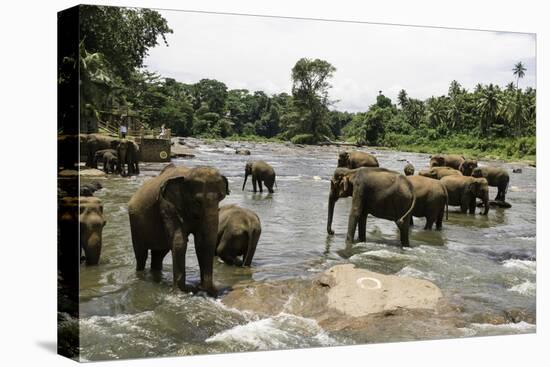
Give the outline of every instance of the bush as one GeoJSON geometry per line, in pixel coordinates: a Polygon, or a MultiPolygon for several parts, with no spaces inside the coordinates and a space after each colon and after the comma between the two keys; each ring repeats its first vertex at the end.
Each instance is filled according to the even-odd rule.
{"type": "Polygon", "coordinates": [[[317,140],[315,138],[312,134],[300,134],[291,138],[291,142],[294,144],[307,144],[311,145],[316,144],[317,140]]]}

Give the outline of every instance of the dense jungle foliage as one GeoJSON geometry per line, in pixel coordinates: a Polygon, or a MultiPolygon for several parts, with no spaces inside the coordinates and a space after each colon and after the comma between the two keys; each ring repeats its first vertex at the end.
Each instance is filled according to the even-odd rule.
{"type": "Polygon", "coordinates": [[[157,11],[142,9],[83,6],[81,10],[81,47],[80,56],[82,111],[99,116],[98,111],[130,109],[137,112],[145,127],[158,127],[162,124],[171,129],[174,135],[213,138],[267,139],[289,141],[302,144],[314,144],[331,140],[341,140],[362,144],[425,152],[457,152],[480,157],[534,159],[535,153],[536,91],[532,88],[518,88],[526,70],[520,61],[510,71],[512,81],[506,86],[477,84],[473,90],[466,90],[456,79],[450,82],[447,94],[421,100],[408,95],[405,90],[401,90],[395,103],[380,91],[375,103],[365,107],[365,112],[353,112],[337,111],[329,97],[331,79],[338,70],[326,60],[301,58],[289,72],[292,83],[291,92],[268,95],[262,91],[251,91],[244,89],[229,89],[222,81],[203,79],[193,84],[187,84],[149,72],[143,66],[143,60],[161,38],[166,44],[165,35],[172,32],[166,21],[157,11]]]}

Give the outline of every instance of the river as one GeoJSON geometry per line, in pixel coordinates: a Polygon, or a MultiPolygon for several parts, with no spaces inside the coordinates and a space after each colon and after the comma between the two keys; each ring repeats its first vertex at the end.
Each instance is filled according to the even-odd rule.
{"type": "MultiPolygon", "coordinates": [[[[210,165],[218,168],[229,180],[231,192],[220,204],[235,203],[255,211],[262,221],[262,233],[251,269],[231,267],[215,260],[214,277],[217,287],[227,292],[233,284],[244,280],[257,282],[311,277],[336,264],[347,263],[381,273],[416,277],[432,281],[441,289],[446,300],[460,311],[464,326],[435,335],[435,337],[497,335],[535,332],[536,315],[536,175],[533,167],[496,163],[509,169],[511,181],[506,200],[512,204],[512,209],[491,209],[488,216],[459,214],[456,207],[450,207],[449,220],[443,222],[443,231],[423,231],[424,219],[416,218],[411,234],[411,247],[401,249],[395,223],[368,216],[366,243],[356,243],[350,252],[343,251],[351,199],[340,199],[336,205],[333,228],[337,234],[329,238],[326,233],[329,180],[336,166],[338,149],[334,147],[294,147],[281,144],[223,143],[197,145],[194,159],[173,159],[174,164],[189,166],[210,165]],[[250,179],[245,191],[241,191],[245,162],[250,159],[262,159],[272,164],[277,174],[277,187],[274,194],[253,194],[250,179]],[[234,146],[243,146],[253,151],[251,156],[234,155],[234,146]],[[522,167],[523,173],[512,173],[512,167],[522,167]]],[[[325,331],[313,320],[289,314],[266,317],[226,307],[220,300],[171,291],[171,256],[165,258],[162,279],[154,279],[149,272],[136,274],[126,203],[146,179],[157,174],[165,164],[143,163],[139,177],[124,178],[112,175],[98,179],[104,188],[95,194],[103,200],[107,223],[104,229],[101,260],[99,266],[81,267],[80,322],[81,360],[97,360],[182,355],[337,345],[364,342],[344,334],[325,331]]],[[[402,172],[406,159],[413,163],[417,171],[428,165],[428,154],[376,150],[376,154],[381,166],[402,172]]],[[[366,342],[384,342],[434,338],[421,328],[412,331],[396,325],[373,337],[367,337],[366,342]]],[[[187,282],[198,283],[199,277],[194,247],[190,243],[187,254],[187,282]]],[[[496,188],[490,188],[491,199],[496,195],[496,188]]],[[[92,179],[82,178],[83,183],[92,179]]]]}

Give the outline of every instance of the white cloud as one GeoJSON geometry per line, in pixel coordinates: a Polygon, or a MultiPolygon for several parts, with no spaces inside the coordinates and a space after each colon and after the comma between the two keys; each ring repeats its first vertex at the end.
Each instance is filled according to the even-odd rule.
{"type": "Polygon", "coordinates": [[[472,88],[478,83],[495,83],[503,86],[513,80],[512,66],[522,60],[527,66],[526,76],[520,81],[520,86],[535,86],[535,36],[530,34],[509,33],[353,23],[179,12],[181,11],[160,11],[175,32],[167,37],[170,47],[160,45],[153,49],[145,62],[150,70],[186,83],[193,83],[203,78],[222,80],[229,88],[245,88],[251,90],[262,90],[268,93],[291,92],[290,70],[297,60],[303,57],[325,59],[338,68],[332,81],[331,99],[340,101],[335,105],[338,109],[352,111],[366,110],[375,100],[379,90],[394,100],[402,87],[412,97],[424,99],[433,95],[445,95],[451,80],[456,79],[466,88],[472,88]]]}

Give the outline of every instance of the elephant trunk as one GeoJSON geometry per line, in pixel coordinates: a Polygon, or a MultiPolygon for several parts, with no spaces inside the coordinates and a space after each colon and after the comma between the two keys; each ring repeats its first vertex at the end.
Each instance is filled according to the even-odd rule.
{"type": "Polygon", "coordinates": [[[101,233],[92,233],[87,239],[83,246],[86,259],[86,265],[97,265],[99,261],[102,246],[101,233]]]}
{"type": "Polygon", "coordinates": [[[215,209],[207,210],[204,221],[202,226],[203,230],[201,231],[199,247],[196,247],[199,263],[201,279],[201,288],[211,296],[216,297],[218,294],[213,282],[213,262],[216,251],[219,220],[217,206],[215,209]]]}
{"type": "Polygon", "coordinates": [[[248,176],[248,173],[245,173],[245,176],[242,188],[242,191],[244,191],[248,176]]]}
{"type": "Polygon", "coordinates": [[[327,228],[327,232],[329,235],[333,235],[334,231],[332,230],[332,226],[333,216],[335,204],[338,199],[338,196],[336,195],[331,191],[330,196],[329,194],[328,213],[327,228]]]}

